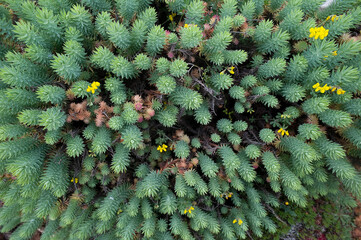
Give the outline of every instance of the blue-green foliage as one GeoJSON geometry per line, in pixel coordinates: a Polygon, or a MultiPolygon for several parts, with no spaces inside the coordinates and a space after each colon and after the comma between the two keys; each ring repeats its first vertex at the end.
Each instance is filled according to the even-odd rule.
{"type": "Polygon", "coordinates": [[[0,6],[0,173],[2,177],[0,183],[0,232],[11,232],[11,239],[20,240],[31,239],[36,231],[41,230],[43,240],[78,239],[172,239],[193,240],[266,238],[277,231],[274,214],[279,209],[287,214],[306,205],[310,198],[323,198],[337,205],[355,206],[361,195],[361,176],[348,160],[361,158],[361,102],[359,97],[361,73],[361,44],[355,31],[361,23],[361,6],[358,0],[334,1],[330,6],[320,10],[323,1],[279,0],[216,1],[186,0],[155,1],[151,0],[37,0],[4,0],[0,6]],[[323,39],[312,35],[312,28],[327,28],[323,39]]]}

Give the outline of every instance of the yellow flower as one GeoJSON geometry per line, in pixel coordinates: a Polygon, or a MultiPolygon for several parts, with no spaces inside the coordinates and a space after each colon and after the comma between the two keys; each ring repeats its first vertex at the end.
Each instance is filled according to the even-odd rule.
{"type": "Polygon", "coordinates": [[[160,152],[164,151],[168,151],[166,149],[168,146],[164,144],[161,146],[159,145],[157,148],[157,150],[161,151],[160,152]]]}
{"type": "Polygon", "coordinates": [[[234,68],[236,67],[231,66],[233,67],[231,67],[227,69],[229,72],[229,73],[234,74],[234,68]]]}
{"type": "Polygon", "coordinates": [[[188,213],[187,212],[191,213],[191,211],[195,209],[194,208],[192,205],[191,207],[189,207],[184,210],[184,214],[188,213]]]}
{"type": "Polygon", "coordinates": [[[93,88],[94,87],[97,89],[98,86],[100,86],[100,83],[98,82],[94,82],[91,84],[93,88]]]}
{"type": "Polygon", "coordinates": [[[279,134],[280,132],[283,137],[286,133],[287,136],[289,136],[289,135],[288,131],[287,131],[282,128],[281,127],[278,131],[279,134]]]}
{"type": "Polygon", "coordinates": [[[310,31],[309,29],[310,33],[309,37],[311,38],[315,36],[316,34],[316,32],[315,28],[310,28],[310,31]]]}
{"type": "Polygon", "coordinates": [[[325,84],[320,90],[321,93],[324,93],[326,91],[331,89],[332,88],[326,85],[328,84],[325,84]]]}
{"type": "Polygon", "coordinates": [[[88,85],[87,92],[92,92],[94,94],[95,93],[95,89],[89,86],[88,85]]]}
{"type": "Polygon", "coordinates": [[[287,114],[283,115],[282,113],[281,118],[291,118],[291,116],[287,114]]]}
{"type": "Polygon", "coordinates": [[[124,211],[121,209],[119,209],[117,213],[118,214],[122,213],[124,211]]]}
{"type": "Polygon", "coordinates": [[[333,92],[338,88],[335,87],[333,87],[331,91],[333,92]]]}
{"type": "Polygon", "coordinates": [[[320,38],[321,40],[325,38],[328,34],[329,30],[324,28],[323,26],[320,27],[310,28],[310,33],[309,37],[312,38],[316,39],[320,38]]]}
{"type": "Polygon", "coordinates": [[[92,86],[88,86],[87,91],[88,92],[92,92],[92,94],[94,94],[96,89],[98,89],[98,86],[100,86],[100,83],[98,82],[94,82],[90,85],[92,86]]]}
{"type": "Polygon", "coordinates": [[[190,214],[193,209],[194,211],[194,207],[190,207],[189,211],[188,209],[189,212],[190,214]]]}
{"type": "Polygon", "coordinates": [[[256,112],[252,109],[248,109],[247,112],[251,114],[254,112],[256,112]]]}
{"type": "Polygon", "coordinates": [[[316,88],[315,91],[316,92],[320,91],[322,93],[326,93],[324,92],[331,89],[331,88],[329,85],[328,87],[326,83],[322,88],[319,83],[315,83],[317,84],[313,85],[313,88],[316,88]]]}
{"type": "Polygon", "coordinates": [[[219,73],[221,74],[219,75],[224,75],[224,71],[223,71],[219,73]]]}
{"type": "Polygon", "coordinates": [[[345,92],[345,91],[341,89],[337,89],[337,93],[338,95],[346,93],[345,92]]]}
{"type": "Polygon", "coordinates": [[[327,21],[331,19],[332,22],[334,22],[334,21],[339,19],[339,16],[335,15],[331,15],[327,17],[326,20],[327,21]]]}
{"type": "Polygon", "coordinates": [[[175,15],[176,17],[176,13],[171,13],[173,14],[169,15],[169,18],[172,23],[174,20],[175,15]]]}
{"type": "Polygon", "coordinates": [[[233,224],[234,224],[238,222],[238,225],[240,225],[244,222],[240,219],[235,219],[233,220],[233,224]]]}
{"type": "Polygon", "coordinates": [[[186,24],[185,23],[184,28],[188,28],[189,26],[190,25],[186,24]]]}
{"type": "Polygon", "coordinates": [[[284,202],[286,203],[284,204],[288,206],[289,204],[289,202],[284,202]]]}
{"type": "Polygon", "coordinates": [[[78,183],[78,178],[72,178],[71,181],[72,182],[78,183]]]}
{"type": "Polygon", "coordinates": [[[324,58],[327,58],[329,56],[325,55],[324,58]]]}
{"type": "Polygon", "coordinates": [[[337,56],[337,51],[333,51],[332,54],[333,56],[337,56]]]}
{"type": "Polygon", "coordinates": [[[313,85],[313,88],[317,88],[321,85],[318,83],[317,83],[313,85]]]}

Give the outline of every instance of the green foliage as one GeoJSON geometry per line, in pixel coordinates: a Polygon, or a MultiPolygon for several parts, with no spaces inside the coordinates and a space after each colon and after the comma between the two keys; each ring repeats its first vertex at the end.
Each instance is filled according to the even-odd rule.
{"type": "Polygon", "coordinates": [[[37,90],[37,93],[38,97],[41,101],[46,103],[49,102],[53,104],[61,104],[63,101],[65,97],[65,93],[64,89],[54,86],[44,85],[37,90]]]}
{"type": "Polygon", "coordinates": [[[273,58],[264,64],[260,66],[259,70],[258,71],[258,75],[263,78],[275,77],[284,72],[286,67],[286,62],[284,59],[278,58],[273,58]]]}
{"type": "Polygon", "coordinates": [[[66,117],[64,113],[57,107],[51,107],[53,108],[48,108],[47,110],[42,112],[39,116],[39,125],[45,127],[43,128],[51,131],[52,130],[56,130],[64,125],[66,117]]]}
{"type": "Polygon", "coordinates": [[[199,0],[194,0],[187,6],[185,18],[187,24],[200,24],[203,17],[204,10],[203,2],[199,0]]]}
{"type": "Polygon", "coordinates": [[[322,135],[322,134],[321,130],[316,126],[318,125],[310,124],[303,124],[298,127],[298,131],[301,137],[307,139],[315,140],[322,135]]]}
{"type": "Polygon", "coordinates": [[[123,141],[122,143],[129,149],[136,149],[141,143],[143,139],[142,136],[142,132],[137,127],[133,125],[128,125],[130,126],[125,127],[123,131],[122,132],[122,137],[123,141]]]}
{"type": "MultiPolygon", "coordinates": [[[[10,239],[30,239],[38,230],[42,232],[41,239],[203,239],[279,239],[287,229],[279,219],[287,221],[290,225],[301,219],[305,229],[335,231],[326,238],[348,239],[345,233],[339,214],[341,208],[354,207],[361,196],[361,176],[350,161],[361,157],[361,125],[360,78],[361,44],[355,33],[361,21],[361,4],[358,0],[336,1],[328,7],[322,8],[323,1],[246,0],[236,1],[167,0],[160,3],[150,0],[19,1],[5,0],[0,5],[0,171],[2,178],[0,182],[0,231],[11,233],[10,239]],[[310,29],[323,26],[328,34],[323,39],[312,37],[310,29]],[[338,212],[322,219],[323,229],[313,221],[316,215],[329,213],[332,208],[338,212]],[[318,206],[311,206],[315,198],[318,206]],[[322,214],[314,213],[322,207],[322,214]]],[[[302,229],[298,238],[313,238],[302,229]]]]}
{"type": "Polygon", "coordinates": [[[175,90],[176,86],[176,82],[174,78],[170,76],[162,76],[157,80],[156,84],[159,91],[163,94],[167,94],[171,93],[175,90]]]}
{"type": "Polygon", "coordinates": [[[72,137],[74,136],[69,136],[68,140],[67,141],[67,152],[68,156],[73,157],[77,157],[81,155],[84,151],[84,148],[85,146],[81,137],[77,135],[78,136],[72,137]]]}
{"type": "Polygon", "coordinates": [[[196,91],[192,90],[188,88],[177,86],[174,92],[170,95],[170,99],[176,104],[186,109],[198,109],[201,105],[203,101],[202,96],[196,91]]]}
{"type": "Polygon", "coordinates": [[[172,62],[171,63],[169,67],[170,74],[174,76],[175,77],[181,77],[186,74],[188,70],[187,68],[187,64],[184,60],[180,59],[177,59],[172,62]]]}
{"type": "Polygon", "coordinates": [[[103,128],[99,128],[95,134],[94,138],[92,140],[92,144],[91,148],[94,153],[97,154],[105,153],[110,146],[111,144],[111,132],[107,128],[101,127],[103,128]]]}
{"type": "Polygon", "coordinates": [[[261,154],[261,152],[259,148],[255,145],[251,145],[253,144],[246,146],[245,152],[248,157],[252,159],[254,159],[258,158],[261,154]]]}
{"type": "Polygon", "coordinates": [[[299,85],[295,84],[288,84],[284,86],[282,90],[283,96],[290,102],[297,102],[301,100],[305,95],[305,91],[303,87],[299,85]]]}
{"type": "Polygon", "coordinates": [[[351,116],[347,113],[343,111],[337,110],[328,109],[319,114],[321,120],[326,124],[332,127],[344,127],[349,126],[352,122],[351,116]]]}
{"type": "Polygon", "coordinates": [[[57,54],[54,58],[51,63],[53,65],[51,65],[55,72],[61,77],[67,80],[72,81],[79,77],[81,73],[81,69],[79,64],[75,61],[75,59],[69,56],[62,54],[57,54]]]}
{"type": "Polygon", "coordinates": [[[135,59],[134,62],[137,68],[141,70],[148,70],[151,66],[151,60],[144,54],[138,54],[135,59]]]}
{"type": "Polygon", "coordinates": [[[236,121],[233,124],[234,129],[238,132],[245,131],[248,127],[248,126],[247,122],[240,120],[236,121]]]}
{"type": "Polygon", "coordinates": [[[197,47],[202,39],[202,33],[201,29],[197,26],[193,25],[191,25],[187,28],[182,28],[180,31],[180,37],[181,43],[184,48],[189,49],[195,47],[197,47]]]}
{"type": "Polygon", "coordinates": [[[233,130],[233,126],[231,121],[227,119],[220,119],[217,123],[217,129],[220,131],[224,133],[228,133],[232,131],[233,130]]]}
{"type": "Polygon", "coordinates": [[[260,139],[266,143],[271,143],[276,137],[276,136],[272,130],[270,129],[264,128],[266,129],[262,129],[259,133],[260,139]]]}
{"type": "Polygon", "coordinates": [[[217,90],[229,89],[232,86],[233,82],[233,78],[228,74],[215,74],[213,75],[212,76],[210,82],[211,80],[211,82],[217,90]]]}
{"type": "Polygon", "coordinates": [[[111,63],[115,56],[114,55],[108,48],[100,46],[96,49],[91,57],[91,59],[92,63],[96,65],[96,66],[104,69],[108,71],[112,70],[111,69],[111,63]]]}
{"type": "Polygon", "coordinates": [[[150,31],[148,35],[147,43],[146,47],[146,51],[152,56],[160,52],[160,51],[165,43],[165,39],[166,39],[164,28],[158,25],[156,26],[154,26],[150,31]]]}
{"type": "Polygon", "coordinates": [[[211,120],[212,119],[212,115],[209,110],[208,104],[204,102],[199,108],[195,110],[195,115],[194,113],[195,119],[198,123],[199,123],[203,125],[207,125],[211,120]]]}
{"type": "Polygon", "coordinates": [[[108,37],[109,35],[109,40],[113,42],[115,46],[123,50],[127,49],[130,45],[131,41],[130,36],[128,31],[124,25],[118,22],[111,22],[106,26],[106,30],[108,37]]]}
{"type": "Polygon", "coordinates": [[[170,127],[174,125],[176,123],[177,119],[177,115],[179,111],[178,108],[172,105],[168,106],[167,107],[167,108],[163,110],[158,112],[156,116],[157,120],[164,126],[166,127],[170,127]]]}
{"type": "Polygon", "coordinates": [[[121,56],[116,56],[118,57],[114,57],[110,64],[111,71],[117,76],[119,77],[119,76],[126,79],[131,78],[135,73],[135,69],[134,65],[125,58],[121,56]]]}
{"type": "Polygon", "coordinates": [[[214,133],[211,135],[211,140],[216,143],[218,143],[221,139],[221,138],[218,134],[214,133]]]}
{"type": "Polygon", "coordinates": [[[189,156],[190,150],[188,144],[184,141],[180,141],[176,143],[174,151],[175,155],[179,158],[187,158],[189,156]]]}
{"type": "Polygon", "coordinates": [[[302,105],[304,111],[309,114],[317,114],[327,110],[330,103],[330,99],[327,97],[312,97],[304,102],[302,105]]]}

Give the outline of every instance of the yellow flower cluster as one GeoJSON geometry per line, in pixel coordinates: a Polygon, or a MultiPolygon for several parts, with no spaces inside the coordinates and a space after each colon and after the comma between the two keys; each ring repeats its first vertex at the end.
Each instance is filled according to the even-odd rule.
{"type": "Polygon", "coordinates": [[[191,26],[197,27],[197,25],[190,24],[186,24],[185,23],[184,28],[187,28],[191,26]]]}
{"type": "Polygon", "coordinates": [[[289,204],[289,202],[284,202],[286,203],[284,204],[288,206],[289,204]]]}
{"type": "Polygon", "coordinates": [[[168,151],[166,149],[168,146],[164,144],[161,146],[159,145],[157,148],[157,150],[161,151],[160,152],[164,151],[168,151]]]}
{"type": "Polygon", "coordinates": [[[226,199],[231,198],[233,194],[232,192],[231,192],[227,194],[225,193],[221,194],[220,196],[222,199],[224,195],[226,199]]]}
{"type": "Polygon", "coordinates": [[[244,222],[240,219],[235,219],[233,220],[233,224],[234,224],[238,222],[238,225],[240,225],[244,222]]]}
{"type": "Polygon", "coordinates": [[[252,109],[248,109],[247,112],[250,114],[254,113],[256,111],[252,109]]]}
{"type": "Polygon", "coordinates": [[[286,119],[287,118],[291,118],[291,115],[285,114],[283,115],[282,113],[281,118],[285,118],[286,119]]]}
{"type": "Polygon", "coordinates": [[[176,17],[176,13],[171,13],[173,14],[169,15],[169,18],[172,23],[174,20],[175,15],[176,17]]]}
{"type": "Polygon", "coordinates": [[[99,89],[97,88],[101,85],[100,84],[99,82],[94,82],[90,85],[92,86],[88,86],[87,91],[88,92],[92,92],[94,94],[96,89],[99,89]]]}
{"type": "Polygon", "coordinates": [[[333,23],[336,19],[337,20],[343,16],[341,15],[342,16],[332,15],[330,17],[329,15],[326,19],[326,21],[330,20],[330,18],[333,23]]]}
{"type": "Polygon", "coordinates": [[[345,93],[345,89],[344,91],[343,89],[334,87],[331,91],[333,92],[337,89],[336,93],[338,94],[336,95],[341,95],[345,93]]]}
{"type": "Polygon", "coordinates": [[[78,178],[72,178],[71,181],[72,182],[78,183],[78,178]]]}
{"type": "MultiPolygon", "coordinates": [[[[333,51],[332,54],[333,56],[337,56],[338,55],[337,51],[333,51]]],[[[329,56],[327,55],[323,56],[326,58],[329,56]]]]}
{"type": "Polygon", "coordinates": [[[279,134],[280,132],[283,137],[286,133],[287,136],[289,136],[289,132],[288,131],[283,129],[284,128],[280,128],[278,131],[279,134]]]}
{"type": "Polygon", "coordinates": [[[331,87],[326,84],[322,87],[321,87],[319,83],[317,83],[313,85],[314,90],[315,88],[315,92],[316,92],[320,91],[321,93],[325,93],[325,91],[327,91],[331,89],[331,87]]]}
{"type": "Polygon", "coordinates": [[[327,86],[327,84],[325,84],[322,88],[319,83],[317,83],[313,85],[314,90],[315,88],[315,92],[321,91],[319,92],[324,93],[327,92],[325,91],[331,90],[331,92],[332,92],[336,91],[337,95],[341,95],[345,93],[346,92],[342,89],[337,87],[327,86]]]}
{"type": "Polygon", "coordinates": [[[87,152],[89,152],[89,156],[94,157],[97,155],[90,150],[87,152]]]}
{"type": "Polygon", "coordinates": [[[320,38],[321,40],[325,38],[328,34],[329,30],[327,28],[327,30],[322,26],[320,27],[310,28],[310,33],[309,37],[312,38],[316,39],[320,38]]]}
{"type": "Polygon", "coordinates": [[[232,74],[236,73],[234,71],[235,67],[234,66],[230,66],[232,67],[228,67],[225,71],[224,69],[221,73],[220,71],[220,75],[223,75],[224,74],[226,70],[231,74],[232,74]]]}
{"type": "Polygon", "coordinates": [[[191,211],[195,209],[194,208],[192,205],[191,207],[187,208],[184,210],[184,214],[188,213],[187,212],[191,213],[191,211]]]}

